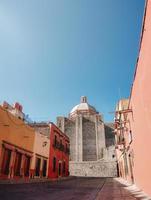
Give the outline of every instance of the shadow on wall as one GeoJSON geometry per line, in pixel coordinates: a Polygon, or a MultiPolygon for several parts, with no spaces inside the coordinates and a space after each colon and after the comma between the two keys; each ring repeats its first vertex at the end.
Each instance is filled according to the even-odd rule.
{"type": "Polygon", "coordinates": [[[115,137],[113,132],[114,130],[114,124],[112,123],[108,123],[110,124],[105,124],[105,135],[106,147],[109,147],[115,145],[115,137]]]}

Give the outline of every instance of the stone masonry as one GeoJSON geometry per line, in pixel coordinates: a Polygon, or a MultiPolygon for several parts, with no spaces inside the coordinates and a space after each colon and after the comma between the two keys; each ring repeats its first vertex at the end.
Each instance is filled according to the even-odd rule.
{"type": "Polygon", "coordinates": [[[80,104],[74,107],[70,113],[68,118],[64,117],[57,117],[57,123],[58,127],[70,138],[70,158],[69,167],[70,175],[77,176],[111,177],[115,177],[117,174],[117,167],[115,155],[114,139],[113,130],[112,124],[104,124],[103,120],[102,115],[97,112],[94,107],[90,106],[87,102],[86,97],[82,97],[80,104]]]}

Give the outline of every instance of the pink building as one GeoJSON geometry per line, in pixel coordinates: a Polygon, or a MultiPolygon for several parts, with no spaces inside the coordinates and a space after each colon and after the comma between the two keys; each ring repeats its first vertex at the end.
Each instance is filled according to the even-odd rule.
{"type": "MultiPolygon", "coordinates": [[[[122,145],[117,140],[117,154],[119,166],[120,176],[127,179],[133,181],[141,189],[151,196],[151,155],[150,157],[151,151],[151,0],[146,0],[146,3],[144,15],[142,30],[139,55],[137,60],[135,73],[129,101],[128,106],[121,110],[117,107],[116,111],[115,122],[115,127],[116,137],[118,138],[121,133],[124,139],[122,145]],[[120,160],[120,155],[124,155],[125,153],[125,157],[120,160]]],[[[119,105],[125,102],[119,102],[118,105],[119,105]]]]}

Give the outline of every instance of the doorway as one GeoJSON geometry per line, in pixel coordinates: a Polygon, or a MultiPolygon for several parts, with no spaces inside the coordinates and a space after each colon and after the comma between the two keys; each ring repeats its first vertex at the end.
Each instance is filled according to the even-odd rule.
{"type": "Polygon", "coordinates": [[[41,159],[40,158],[36,158],[36,169],[35,176],[40,176],[40,169],[41,159]]]}
{"type": "Polygon", "coordinates": [[[61,163],[59,161],[59,164],[58,175],[61,176],[61,163]]]}
{"type": "Polygon", "coordinates": [[[27,178],[29,176],[30,164],[30,157],[29,156],[25,156],[25,161],[24,170],[24,174],[27,178]]]}
{"type": "Polygon", "coordinates": [[[43,160],[43,166],[42,173],[43,177],[46,177],[47,165],[47,160],[43,160]]]}
{"type": "Polygon", "coordinates": [[[18,152],[16,152],[15,164],[14,171],[14,175],[16,176],[20,176],[21,162],[22,158],[22,154],[18,152]]]}
{"type": "Polygon", "coordinates": [[[2,164],[2,174],[7,175],[9,174],[9,169],[11,157],[11,150],[7,149],[4,149],[4,152],[2,164]]]}

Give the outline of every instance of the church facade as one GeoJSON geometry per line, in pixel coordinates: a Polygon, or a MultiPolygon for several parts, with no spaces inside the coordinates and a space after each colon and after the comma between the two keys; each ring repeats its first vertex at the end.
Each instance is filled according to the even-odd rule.
{"type": "Polygon", "coordinates": [[[106,124],[103,122],[103,118],[101,114],[92,106],[88,104],[86,96],[81,97],[81,102],[72,109],[68,117],[57,117],[57,126],[65,133],[66,133],[70,140],[70,156],[69,169],[70,175],[75,176],[80,176],[103,177],[113,177],[117,175],[117,166],[115,154],[114,138],[114,134],[112,133],[113,129],[113,124],[106,124]]]}

